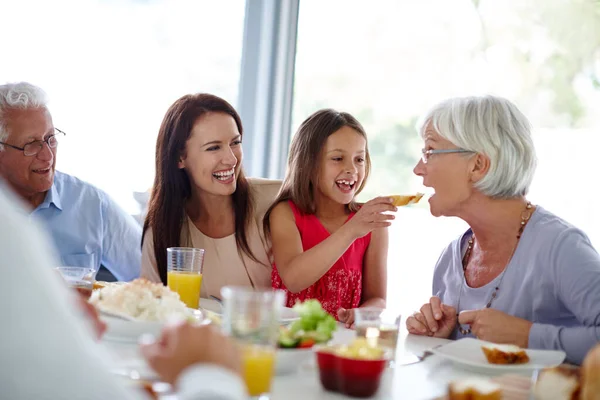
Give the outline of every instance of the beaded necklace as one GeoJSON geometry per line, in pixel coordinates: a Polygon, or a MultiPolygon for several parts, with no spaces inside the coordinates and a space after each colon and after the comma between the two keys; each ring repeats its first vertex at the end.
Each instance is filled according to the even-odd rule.
{"type": "MultiPolygon", "coordinates": [[[[490,308],[494,300],[497,296],[500,287],[509,264],[513,257],[523,232],[533,212],[534,211],[529,211],[533,208],[532,203],[528,201],[525,209],[521,215],[521,220],[517,235],[517,241],[515,245],[504,269],[501,274],[499,283],[495,288],[485,308],[490,308]]],[[[463,272],[463,276],[466,282],[466,270],[474,245],[475,238],[473,234],[468,242],[468,246],[462,260],[463,272]]],[[[459,332],[463,335],[467,335],[471,333],[471,328],[464,329],[459,323],[458,328],[459,332]]],[[[460,300],[462,295],[463,287],[461,282],[457,306],[457,319],[458,317],[458,313],[460,309],[460,300]]]]}

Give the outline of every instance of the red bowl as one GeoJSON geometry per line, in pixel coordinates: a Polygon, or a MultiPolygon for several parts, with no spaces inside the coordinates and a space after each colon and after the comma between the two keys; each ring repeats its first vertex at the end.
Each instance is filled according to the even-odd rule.
{"type": "Polygon", "coordinates": [[[385,352],[383,357],[379,359],[358,359],[345,357],[337,355],[331,347],[322,347],[316,349],[317,361],[319,368],[320,380],[322,385],[326,390],[339,392],[352,397],[371,397],[376,393],[380,386],[382,375],[387,365],[390,356],[389,352],[385,352]]]}
{"type": "Polygon", "coordinates": [[[338,383],[337,360],[338,357],[332,352],[325,349],[320,349],[316,351],[316,352],[319,369],[320,380],[322,385],[326,390],[333,391],[338,391],[338,383]]]}

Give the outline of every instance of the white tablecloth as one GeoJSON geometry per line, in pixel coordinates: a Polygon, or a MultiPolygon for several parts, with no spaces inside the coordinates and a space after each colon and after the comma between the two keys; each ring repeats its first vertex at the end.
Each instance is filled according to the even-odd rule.
{"type": "MultiPolygon", "coordinates": [[[[463,370],[457,365],[436,355],[431,355],[424,360],[415,364],[398,366],[394,369],[388,368],[384,374],[379,392],[372,398],[389,400],[402,399],[433,399],[446,393],[448,383],[453,380],[475,375],[473,371],[463,370]]],[[[321,386],[315,361],[313,360],[298,367],[298,372],[283,376],[275,376],[273,383],[271,396],[271,400],[285,400],[316,399],[320,400],[337,399],[349,399],[345,396],[326,391],[321,386]]],[[[140,356],[136,344],[129,344],[105,341],[103,342],[114,356],[114,368],[135,369],[145,376],[152,373],[140,356]]],[[[396,357],[401,362],[410,358],[415,354],[421,355],[424,351],[441,344],[449,342],[448,340],[410,335],[403,329],[399,339],[396,357]]],[[[356,336],[354,331],[340,327],[334,336],[333,343],[348,343],[356,336]]]]}

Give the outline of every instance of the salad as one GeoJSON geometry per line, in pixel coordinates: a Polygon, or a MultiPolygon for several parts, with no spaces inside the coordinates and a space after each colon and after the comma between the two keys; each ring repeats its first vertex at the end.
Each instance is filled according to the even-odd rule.
{"type": "Polygon", "coordinates": [[[278,342],[278,347],[283,348],[309,348],[316,344],[326,342],[330,340],[337,326],[336,320],[322,308],[321,304],[317,299],[313,299],[300,303],[296,303],[293,308],[299,314],[299,319],[295,321],[288,327],[281,327],[278,342]]]}

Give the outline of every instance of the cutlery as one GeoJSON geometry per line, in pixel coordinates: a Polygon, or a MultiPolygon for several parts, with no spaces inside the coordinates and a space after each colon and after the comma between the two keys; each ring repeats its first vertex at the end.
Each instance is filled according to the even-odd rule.
{"type": "Polygon", "coordinates": [[[420,355],[414,354],[410,354],[405,356],[394,362],[395,366],[404,366],[419,363],[423,361],[430,356],[434,354],[432,350],[439,347],[444,344],[439,345],[435,346],[428,350],[426,350],[420,355]],[[407,359],[409,361],[402,361],[407,359]]]}

